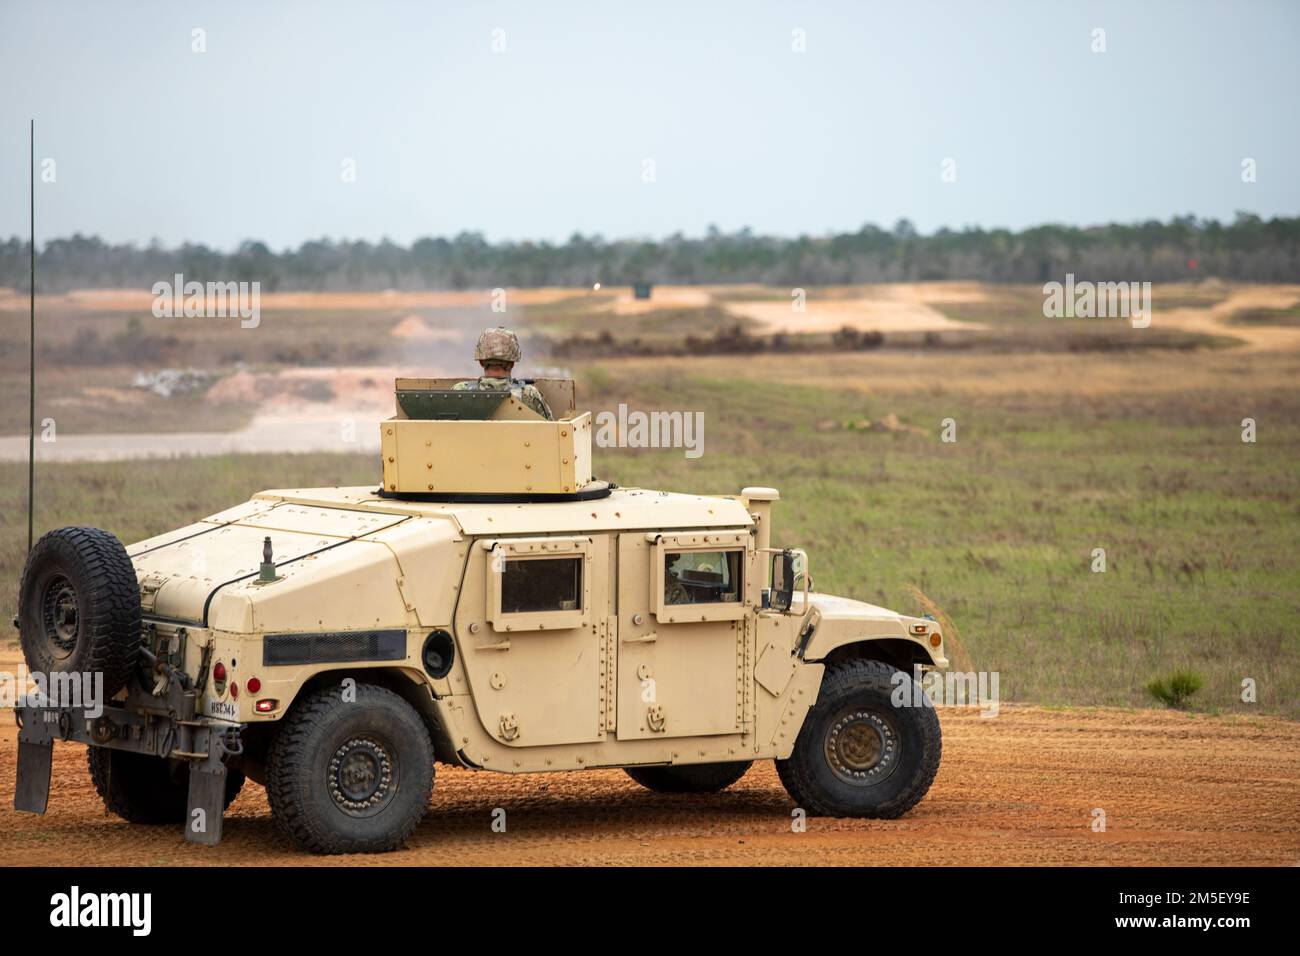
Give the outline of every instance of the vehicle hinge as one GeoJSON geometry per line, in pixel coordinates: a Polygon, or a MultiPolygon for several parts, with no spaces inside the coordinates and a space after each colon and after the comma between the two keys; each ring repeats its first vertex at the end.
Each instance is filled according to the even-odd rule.
{"type": "Polygon", "coordinates": [[[605,618],[600,622],[598,635],[600,642],[600,714],[599,725],[603,732],[616,730],[617,668],[616,641],[617,621],[612,618],[605,618]]]}

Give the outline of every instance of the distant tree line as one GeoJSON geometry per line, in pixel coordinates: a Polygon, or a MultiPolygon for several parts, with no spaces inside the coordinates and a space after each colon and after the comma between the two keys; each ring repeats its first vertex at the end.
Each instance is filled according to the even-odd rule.
{"type": "MultiPolygon", "coordinates": [[[[659,240],[614,240],[575,234],[566,242],[488,242],[480,233],[464,232],[452,238],[420,238],[407,247],[390,242],[313,240],[277,253],[258,241],[246,241],[231,253],[188,242],[178,247],[116,245],[81,235],[47,241],[38,252],[38,289],[53,292],[79,287],[149,287],[178,273],[197,281],[260,281],[263,290],[315,290],[452,289],[543,286],[626,285],[635,281],[682,284],[755,282],[790,287],[849,283],[956,279],[1038,283],[1062,278],[1067,272],[1092,281],[1169,281],[1208,277],[1256,281],[1300,281],[1300,217],[1266,219],[1240,212],[1230,224],[1187,216],[1170,220],[1085,227],[1046,225],[1018,231],[973,228],[922,235],[904,218],[889,231],[867,224],[856,232],[820,237],[785,238],[755,235],[747,228],[728,234],[711,227],[703,238],[688,238],[678,234],[659,240]]],[[[28,288],[28,243],[16,237],[0,244],[0,286],[28,288]]]]}

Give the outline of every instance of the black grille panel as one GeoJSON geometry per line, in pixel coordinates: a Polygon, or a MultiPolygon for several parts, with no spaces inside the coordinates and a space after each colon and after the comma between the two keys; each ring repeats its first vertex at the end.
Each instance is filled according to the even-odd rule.
{"type": "Polygon", "coordinates": [[[401,629],[366,631],[305,633],[266,635],[263,644],[263,666],[305,664],[402,660],[406,657],[406,631],[401,629]]]}

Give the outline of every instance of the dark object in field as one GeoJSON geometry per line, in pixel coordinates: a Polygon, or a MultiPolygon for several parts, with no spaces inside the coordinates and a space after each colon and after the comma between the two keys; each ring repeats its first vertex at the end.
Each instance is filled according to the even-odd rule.
{"type": "Polygon", "coordinates": [[[594,358],[628,356],[681,355],[730,355],[768,352],[789,353],[808,353],[858,351],[879,348],[884,344],[884,335],[877,331],[859,331],[847,327],[829,335],[823,333],[802,335],[780,332],[769,335],[753,335],[740,324],[733,324],[706,336],[687,335],[683,339],[648,341],[640,337],[617,338],[606,329],[595,336],[572,335],[562,339],[544,342],[544,347],[556,358],[594,358]]]}
{"type": "MultiPolygon", "coordinates": [[[[832,335],[832,344],[835,350],[844,350],[849,351],[870,349],[880,347],[884,341],[884,335],[878,331],[861,331],[845,325],[832,335]]],[[[932,344],[927,340],[927,344],[932,344]]]]}

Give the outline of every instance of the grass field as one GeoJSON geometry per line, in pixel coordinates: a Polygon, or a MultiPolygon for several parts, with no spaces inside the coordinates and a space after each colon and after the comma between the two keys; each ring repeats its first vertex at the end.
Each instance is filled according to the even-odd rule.
{"type": "MultiPolygon", "coordinates": [[[[1143,687],[1154,677],[1189,668],[1205,680],[1190,707],[1207,712],[1264,712],[1300,716],[1300,557],[1300,432],[1299,355],[1211,352],[1024,356],[889,352],[836,356],[614,360],[574,369],[584,406],[704,411],[704,456],[688,461],[680,450],[596,450],[597,474],[623,484],[729,495],[747,484],[774,484],[783,494],[775,516],[776,541],[807,548],[818,588],[914,612],[908,585],[916,585],[950,614],[976,667],[1000,672],[1003,698],[1057,705],[1153,706],[1143,687]],[[1257,421],[1258,441],[1244,444],[1240,422],[1248,416],[1257,421]],[[1256,682],[1258,703],[1240,702],[1244,679],[1256,682]],[[956,442],[940,441],[942,420],[955,421],[956,442]],[[1106,572],[1091,571],[1096,547],[1106,551],[1106,572]]],[[[358,456],[236,456],[198,460],[40,466],[36,530],[74,523],[100,524],[130,542],[191,521],[268,487],[370,483],[378,476],[378,462],[358,456]]],[[[24,467],[5,464],[0,469],[0,605],[8,635],[25,543],[24,467]]]]}

